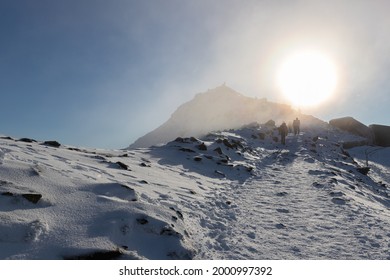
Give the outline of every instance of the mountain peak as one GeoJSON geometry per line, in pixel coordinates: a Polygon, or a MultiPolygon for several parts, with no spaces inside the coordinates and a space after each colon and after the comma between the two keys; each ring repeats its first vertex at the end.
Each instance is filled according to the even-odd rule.
{"type": "Polygon", "coordinates": [[[287,121],[295,119],[297,112],[288,105],[270,102],[266,98],[260,99],[246,96],[223,84],[222,85],[204,92],[196,94],[192,100],[183,104],[172,114],[170,119],[156,129],[135,141],[129,148],[142,148],[160,144],[166,143],[178,137],[190,137],[188,136],[200,137],[214,131],[239,128],[253,122],[263,123],[271,119],[277,122],[287,121]]]}

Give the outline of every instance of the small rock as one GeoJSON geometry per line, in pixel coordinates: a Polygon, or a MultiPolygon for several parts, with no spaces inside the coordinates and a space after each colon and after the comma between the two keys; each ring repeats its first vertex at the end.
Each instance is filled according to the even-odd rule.
{"type": "Polygon", "coordinates": [[[280,192],[276,194],[276,196],[283,197],[289,194],[286,192],[280,192]]]}
{"type": "Polygon", "coordinates": [[[214,151],[221,155],[223,154],[223,152],[221,148],[220,147],[216,147],[218,148],[214,149],[214,151]]]}
{"type": "Polygon", "coordinates": [[[317,182],[313,182],[312,185],[313,186],[319,188],[323,187],[323,185],[317,182]]]}
{"type": "Polygon", "coordinates": [[[22,198],[23,197],[27,200],[35,204],[39,203],[38,202],[42,197],[42,195],[40,194],[22,194],[22,198]]]}
{"type": "Polygon", "coordinates": [[[172,228],[168,226],[164,227],[160,232],[160,235],[175,236],[182,237],[181,234],[176,231],[172,228]]]}
{"type": "Polygon", "coordinates": [[[220,163],[224,164],[228,164],[228,159],[223,159],[219,160],[220,163]]]}
{"type": "Polygon", "coordinates": [[[202,161],[202,157],[198,156],[195,156],[193,159],[193,160],[198,162],[201,161],[202,161]]]}
{"type": "Polygon", "coordinates": [[[185,219],[184,218],[184,217],[181,211],[177,210],[176,211],[177,216],[178,215],[181,220],[185,219]]]}
{"type": "Polygon", "coordinates": [[[129,170],[129,166],[119,161],[115,163],[121,168],[125,170],[129,170]]]}
{"type": "Polygon", "coordinates": [[[177,137],[175,140],[175,142],[184,143],[185,142],[183,138],[181,137],[177,137]]]}
{"type": "Polygon", "coordinates": [[[198,145],[197,146],[198,149],[203,151],[207,151],[207,145],[206,147],[205,143],[200,143],[202,144],[198,145]]]}
{"type": "Polygon", "coordinates": [[[46,141],[42,144],[44,145],[53,147],[58,148],[62,145],[58,142],[56,141],[46,141]]]}
{"type": "Polygon", "coordinates": [[[224,139],[223,142],[224,145],[229,148],[233,148],[232,149],[236,147],[227,140],[229,139],[224,139]]]}
{"type": "Polygon", "coordinates": [[[357,168],[357,171],[362,174],[365,175],[367,175],[370,170],[370,167],[361,167],[357,168]]]}
{"type": "Polygon", "coordinates": [[[33,139],[27,138],[20,138],[18,141],[29,143],[36,143],[37,141],[33,139]]]}
{"type": "Polygon", "coordinates": [[[246,166],[246,171],[248,172],[252,172],[254,168],[251,166],[246,166]]]}

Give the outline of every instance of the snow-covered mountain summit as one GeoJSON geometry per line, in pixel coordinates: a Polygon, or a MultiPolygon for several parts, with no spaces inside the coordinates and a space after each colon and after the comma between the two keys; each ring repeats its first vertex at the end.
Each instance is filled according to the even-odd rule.
{"type": "Polygon", "coordinates": [[[129,148],[149,147],[155,145],[168,142],[177,137],[200,137],[205,135],[210,132],[239,128],[247,124],[254,122],[263,123],[271,119],[277,122],[281,122],[285,120],[295,119],[297,112],[287,105],[267,101],[266,99],[258,99],[245,96],[224,85],[215,88],[203,93],[199,93],[190,101],[180,106],[165,123],[156,129],[135,141],[129,148]]]}
{"type": "Polygon", "coordinates": [[[19,141],[4,136],[0,141],[0,259],[254,259],[390,259],[390,193],[389,186],[390,148],[364,146],[347,150],[343,147],[350,142],[359,142],[361,138],[339,130],[325,123],[305,123],[303,118],[301,135],[288,135],[286,146],[280,144],[277,130],[271,125],[254,124],[240,128],[207,134],[203,138],[180,137],[162,146],[124,151],[81,149],[60,145],[54,142],[19,141]]]}

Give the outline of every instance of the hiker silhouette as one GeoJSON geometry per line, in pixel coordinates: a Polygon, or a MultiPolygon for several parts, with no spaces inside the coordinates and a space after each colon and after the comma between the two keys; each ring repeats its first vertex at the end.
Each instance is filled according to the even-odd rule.
{"type": "Polygon", "coordinates": [[[300,121],[297,117],[293,122],[293,125],[294,135],[299,135],[300,131],[300,121]]]}
{"type": "Polygon", "coordinates": [[[284,122],[280,125],[279,130],[279,132],[281,136],[281,142],[284,146],[286,143],[286,137],[288,133],[288,129],[286,123],[284,122]]]}

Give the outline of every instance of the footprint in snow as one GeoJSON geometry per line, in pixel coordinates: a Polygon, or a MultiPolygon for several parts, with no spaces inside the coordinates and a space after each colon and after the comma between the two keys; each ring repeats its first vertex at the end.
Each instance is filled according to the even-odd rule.
{"type": "Polygon", "coordinates": [[[282,213],[289,213],[289,210],[285,209],[276,209],[277,212],[282,213]]]}
{"type": "Polygon", "coordinates": [[[313,175],[324,175],[325,172],[320,170],[310,170],[309,169],[308,174],[313,175]]]}
{"type": "Polygon", "coordinates": [[[331,200],[334,204],[339,205],[345,205],[346,203],[347,202],[343,199],[338,197],[335,197],[331,200]]]}
{"type": "Polygon", "coordinates": [[[280,192],[276,194],[276,196],[283,197],[289,194],[286,192],[280,192]]]}
{"type": "Polygon", "coordinates": [[[285,229],[286,227],[284,224],[280,223],[278,224],[277,224],[274,226],[278,229],[285,229]]]}
{"type": "Polygon", "coordinates": [[[345,195],[344,193],[340,191],[339,192],[335,192],[333,191],[329,193],[331,195],[329,196],[336,197],[341,197],[345,195]]]}

